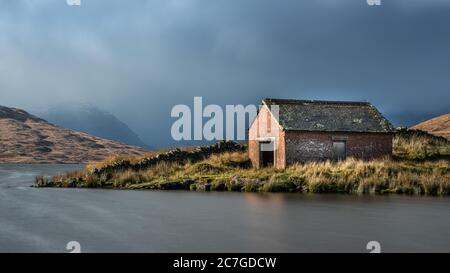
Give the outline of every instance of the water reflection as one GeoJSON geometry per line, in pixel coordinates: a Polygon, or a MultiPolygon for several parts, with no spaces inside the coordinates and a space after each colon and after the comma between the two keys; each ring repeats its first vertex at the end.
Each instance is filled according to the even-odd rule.
{"type": "Polygon", "coordinates": [[[365,247],[368,241],[376,240],[382,244],[383,251],[413,251],[450,252],[450,198],[417,197],[393,195],[387,196],[323,195],[264,193],[194,192],[176,191],[141,191],[74,189],[42,189],[30,188],[34,175],[48,175],[82,167],[66,165],[2,165],[0,171],[0,252],[18,251],[22,252],[64,252],[68,241],[80,241],[83,251],[92,252],[309,252],[366,252],[365,247]]]}

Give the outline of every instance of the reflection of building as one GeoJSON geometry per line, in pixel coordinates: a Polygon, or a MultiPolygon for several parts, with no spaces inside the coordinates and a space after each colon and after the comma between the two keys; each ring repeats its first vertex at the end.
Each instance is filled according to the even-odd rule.
{"type": "Polygon", "coordinates": [[[262,107],[249,129],[249,155],[253,165],[257,168],[274,165],[278,168],[284,168],[288,165],[297,162],[344,159],[350,157],[361,159],[369,159],[392,155],[392,145],[393,129],[391,124],[380,113],[374,106],[366,102],[345,102],[323,101],[292,100],[278,99],[264,99],[262,107]],[[278,109],[275,113],[273,109],[278,109]]]}

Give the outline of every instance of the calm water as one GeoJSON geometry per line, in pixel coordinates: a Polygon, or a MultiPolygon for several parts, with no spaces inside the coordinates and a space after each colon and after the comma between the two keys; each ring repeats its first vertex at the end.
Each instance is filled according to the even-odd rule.
{"type": "Polygon", "coordinates": [[[38,189],[30,187],[35,175],[48,175],[81,167],[73,165],[0,165],[0,252],[66,252],[65,247],[68,241],[80,241],[83,252],[302,252],[367,252],[365,248],[368,241],[376,240],[381,243],[382,251],[389,252],[405,251],[410,252],[450,252],[450,198],[436,198],[397,196],[366,196],[275,194],[219,193],[203,193],[176,191],[140,191],[73,189],[38,189]]]}

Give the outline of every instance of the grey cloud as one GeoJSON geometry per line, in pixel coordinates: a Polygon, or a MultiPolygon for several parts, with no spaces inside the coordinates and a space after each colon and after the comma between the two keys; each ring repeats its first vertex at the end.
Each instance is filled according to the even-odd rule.
{"type": "Polygon", "coordinates": [[[160,145],[170,145],[170,108],[177,103],[192,104],[193,95],[203,95],[205,103],[258,103],[262,97],[273,97],[348,100],[370,100],[398,124],[413,122],[406,118],[410,112],[419,118],[448,111],[450,98],[450,34],[450,5],[444,0],[420,1],[395,0],[383,2],[381,7],[368,7],[364,0],[278,1],[264,0],[242,1],[217,0],[213,1],[143,1],[82,0],[82,7],[68,7],[64,0],[24,1],[7,0],[0,2],[0,50],[3,56],[0,65],[0,87],[1,103],[31,109],[43,108],[66,101],[87,101],[112,112],[125,121],[149,143],[160,145]]]}

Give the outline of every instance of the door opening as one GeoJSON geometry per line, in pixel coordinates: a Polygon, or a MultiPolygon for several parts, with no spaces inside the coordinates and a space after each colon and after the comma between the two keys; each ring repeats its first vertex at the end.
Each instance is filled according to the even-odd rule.
{"type": "Polygon", "coordinates": [[[334,160],[345,160],[346,158],[346,141],[333,141],[333,156],[334,160]]]}
{"type": "Polygon", "coordinates": [[[275,162],[274,142],[272,141],[263,141],[265,142],[260,142],[260,163],[261,167],[273,167],[275,162]]]}

